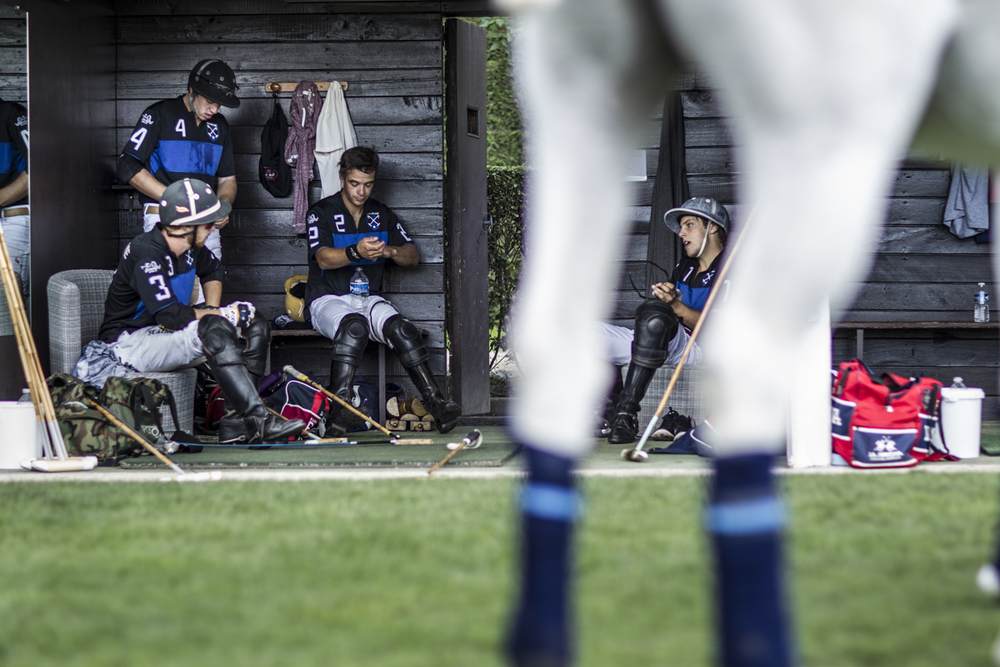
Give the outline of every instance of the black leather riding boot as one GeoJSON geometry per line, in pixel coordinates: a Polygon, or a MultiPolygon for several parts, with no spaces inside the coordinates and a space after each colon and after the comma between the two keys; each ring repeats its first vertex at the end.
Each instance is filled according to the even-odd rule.
{"type": "Polygon", "coordinates": [[[451,431],[457,424],[457,420],[461,413],[461,408],[459,404],[447,399],[439,389],[427,363],[423,363],[406,369],[409,376],[420,394],[425,408],[434,416],[437,429],[442,434],[451,431]]]}
{"type": "Polygon", "coordinates": [[[611,428],[611,433],[607,441],[612,444],[628,444],[635,441],[638,433],[638,414],[641,401],[657,369],[645,368],[634,363],[630,364],[611,428]]]}

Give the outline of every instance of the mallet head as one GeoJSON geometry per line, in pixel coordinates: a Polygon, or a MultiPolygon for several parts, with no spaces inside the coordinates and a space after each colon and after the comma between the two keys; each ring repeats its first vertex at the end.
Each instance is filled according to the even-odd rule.
{"type": "Polygon", "coordinates": [[[621,455],[624,460],[635,462],[643,462],[647,460],[649,455],[646,451],[637,449],[623,449],[621,455]]]}

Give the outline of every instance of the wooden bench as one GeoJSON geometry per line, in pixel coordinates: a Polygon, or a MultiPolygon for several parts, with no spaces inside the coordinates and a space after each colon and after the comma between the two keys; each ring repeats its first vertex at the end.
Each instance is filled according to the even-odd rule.
{"type": "Polygon", "coordinates": [[[864,336],[866,330],[900,331],[913,330],[932,330],[965,329],[994,330],[1000,327],[1000,323],[994,322],[978,323],[970,321],[938,322],[897,322],[844,322],[833,324],[834,330],[855,330],[855,342],[856,358],[863,361],[864,357],[864,336]]]}

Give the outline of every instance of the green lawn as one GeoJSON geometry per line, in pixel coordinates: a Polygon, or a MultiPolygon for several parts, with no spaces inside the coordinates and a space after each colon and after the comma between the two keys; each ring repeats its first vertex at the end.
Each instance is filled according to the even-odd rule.
{"type": "MultiPolygon", "coordinates": [[[[235,665],[500,666],[497,648],[512,595],[514,545],[511,506],[516,483],[510,480],[439,480],[358,482],[228,482],[199,485],[154,484],[0,483],[0,666],[235,665]]],[[[973,572],[993,548],[999,485],[990,474],[904,475],[798,476],[782,478],[794,522],[789,538],[796,623],[804,664],[816,666],[983,665],[1000,618],[996,605],[981,598],[972,585],[973,572]]],[[[704,479],[690,478],[587,479],[587,510],[578,553],[578,632],[582,665],[711,665],[709,583],[699,516],[704,479]]]]}

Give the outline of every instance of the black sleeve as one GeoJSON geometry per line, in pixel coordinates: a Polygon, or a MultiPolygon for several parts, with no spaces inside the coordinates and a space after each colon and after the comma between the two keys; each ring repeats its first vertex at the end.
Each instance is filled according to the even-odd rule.
{"type": "Polygon", "coordinates": [[[160,258],[152,256],[136,263],[137,268],[132,276],[132,287],[139,296],[146,309],[154,318],[157,324],[170,331],[181,329],[196,318],[194,309],[181,303],[173,291],[169,276],[160,258]]]}
{"type": "Polygon", "coordinates": [[[388,232],[388,245],[393,246],[400,246],[413,243],[412,238],[408,235],[401,222],[394,212],[390,209],[388,213],[390,217],[389,221],[390,225],[388,232]]]}
{"type": "Polygon", "coordinates": [[[128,183],[137,173],[149,163],[150,157],[158,144],[160,117],[156,104],[149,107],[144,111],[125,144],[118,161],[117,170],[117,175],[124,183],[128,183]]]}
{"type": "Polygon", "coordinates": [[[28,118],[26,108],[19,104],[13,103],[11,113],[9,117],[10,126],[8,130],[20,158],[16,163],[17,168],[19,172],[28,172],[28,118]]]}
{"type": "Polygon", "coordinates": [[[221,261],[209,250],[205,248],[195,248],[195,270],[202,282],[218,281],[223,282],[225,273],[221,261]]]}
{"type": "Polygon", "coordinates": [[[307,230],[307,236],[309,245],[308,254],[308,260],[313,262],[316,252],[320,249],[334,247],[333,235],[327,217],[325,208],[321,206],[317,203],[308,210],[306,218],[307,230]]]}

